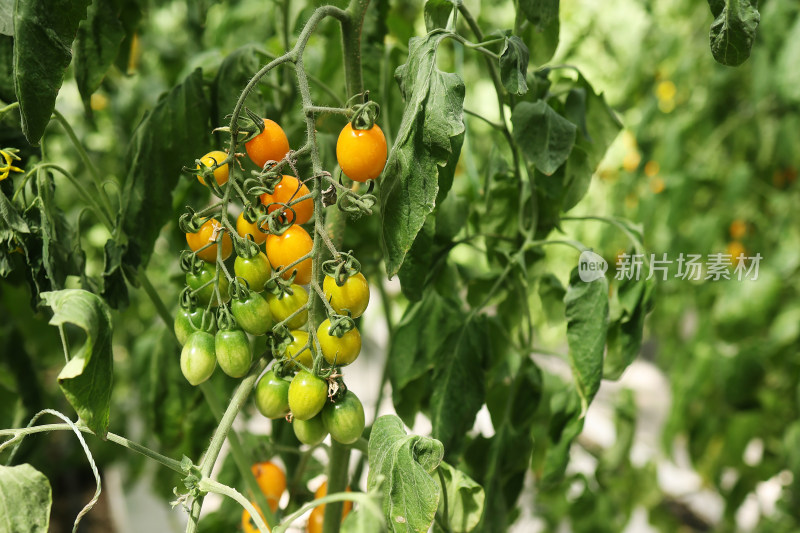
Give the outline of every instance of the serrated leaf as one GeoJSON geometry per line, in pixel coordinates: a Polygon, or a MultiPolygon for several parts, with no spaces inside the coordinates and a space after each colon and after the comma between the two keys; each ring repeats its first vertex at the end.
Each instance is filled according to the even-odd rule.
{"type": "Polygon", "coordinates": [[[120,7],[119,0],[94,1],[88,9],[87,18],[80,24],[75,44],[75,52],[74,73],[78,88],[85,106],[89,110],[89,101],[91,94],[98,89],[108,70],[114,62],[118,54],[120,46],[125,37],[125,30],[119,18],[120,7]]]}
{"type": "Polygon", "coordinates": [[[577,390],[581,398],[582,412],[586,411],[598,389],[603,375],[603,356],[607,331],[608,309],[608,283],[605,276],[590,282],[585,282],[580,279],[577,266],[571,273],[570,282],[564,299],[567,324],[567,339],[569,347],[569,357],[577,390]]]}
{"type": "Polygon", "coordinates": [[[433,379],[433,391],[430,403],[430,415],[432,426],[432,435],[443,443],[447,456],[455,456],[464,443],[463,437],[472,427],[477,414],[484,402],[485,394],[485,371],[490,355],[490,347],[486,317],[480,316],[470,320],[463,321],[460,328],[450,334],[436,355],[433,379]]]}
{"type": "Polygon", "coordinates": [[[760,14],[757,8],[758,0],[708,0],[710,8],[715,19],[712,23],[709,36],[712,55],[717,62],[729,66],[738,66],[749,58],[758,25],[760,21],[760,14]]]}
{"type": "Polygon", "coordinates": [[[393,415],[385,415],[378,418],[374,424],[370,436],[368,449],[369,469],[367,486],[370,491],[378,489],[383,491],[383,509],[389,531],[394,533],[405,532],[423,533],[428,531],[434,519],[440,496],[440,484],[431,477],[443,459],[444,448],[440,442],[431,438],[407,434],[401,420],[393,415]]]}
{"type": "Polygon", "coordinates": [[[391,150],[380,186],[382,226],[382,241],[387,272],[390,277],[397,273],[426,218],[443,198],[438,197],[442,168],[459,152],[464,130],[463,115],[464,83],[457,74],[440,71],[436,66],[436,46],[447,35],[439,31],[434,31],[424,37],[410,39],[408,62],[398,68],[395,74],[406,103],[404,113],[394,145],[391,150]]]}
{"type": "Polygon", "coordinates": [[[504,86],[511,94],[522,95],[528,91],[527,80],[527,70],[529,59],[529,50],[523,41],[517,36],[511,36],[506,39],[504,49],[500,57],[500,68],[501,78],[504,86]]]}
{"type": "Polygon", "coordinates": [[[56,326],[67,324],[74,324],[85,332],[86,338],[82,346],[73,354],[58,376],[59,385],[70,403],[84,422],[95,434],[104,440],[108,429],[111,393],[113,377],[113,358],[111,345],[112,335],[112,319],[106,303],[96,295],[86,291],[77,289],[66,289],[61,291],[41,293],[42,300],[55,312],[48,324],[56,326]]]}
{"type": "MultiPolygon", "coordinates": [[[[259,59],[262,55],[258,47],[252,44],[247,44],[235,50],[226,56],[220,65],[212,85],[212,102],[214,122],[215,126],[227,126],[230,120],[224,117],[230,114],[241,94],[242,89],[252,77],[252,73],[257,71],[262,65],[259,59]]],[[[255,91],[247,98],[248,106],[254,109],[259,109],[263,106],[259,91],[255,91]]]]}
{"type": "Polygon", "coordinates": [[[528,102],[520,102],[513,110],[511,119],[513,126],[513,136],[527,159],[541,172],[547,175],[552,175],[568,158],[575,143],[576,133],[576,126],[568,120],[560,115],[542,99],[534,103],[528,102]]]}
{"type": "Polygon", "coordinates": [[[449,526],[449,530],[453,533],[467,533],[473,530],[480,521],[483,513],[485,496],[483,488],[465,473],[442,461],[439,467],[440,479],[444,479],[443,496],[440,500],[439,513],[444,514],[444,502],[446,497],[448,512],[446,522],[449,526]]]}
{"type": "Polygon", "coordinates": [[[15,90],[20,106],[23,131],[27,140],[34,145],[38,143],[49,121],[54,108],[57,95],[63,82],[65,72],[72,58],[71,49],[80,21],[84,19],[90,0],[28,0],[16,2],[14,16],[15,38],[14,56],[15,90]]]}
{"type": "Polygon", "coordinates": [[[50,509],[52,505],[52,493],[50,484],[46,476],[29,464],[23,464],[16,466],[0,466],[0,508],[2,512],[0,516],[0,531],[7,533],[27,532],[34,533],[47,533],[49,528],[50,509]]]}
{"type": "Polygon", "coordinates": [[[134,133],[126,154],[125,167],[129,169],[123,186],[121,222],[128,239],[125,262],[132,269],[148,262],[155,240],[165,224],[173,219],[172,192],[181,177],[181,168],[193,161],[207,150],[210,115],[210,107],[203,90],[203,79],[201,70],[197,69],[182,82],[161,98],[154,108],[144,117],[134,133]]]}
{"type": "Polygon", "coordinates": [[[431,31],[439,28],[446,29],[450,27],[449,22],[452,16],[457,16],[453,13],[457,13],[457,7],[461,2],[461,0],[426,0],[424,8],[424,17],[427,31],[431,31]]]}
{"type": "Polygon", "coordinates": [[[559,13],[559,0],[520,0],[519,7],[528,20],[533,24],[537,31],[542,31],[552,23],[558,21],[559,13]]]}

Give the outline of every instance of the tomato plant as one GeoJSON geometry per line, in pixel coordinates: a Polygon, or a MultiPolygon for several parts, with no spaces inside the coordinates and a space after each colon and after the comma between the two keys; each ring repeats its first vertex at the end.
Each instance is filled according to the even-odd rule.
{"type": "Polygon", "coordinates": [[[781,531],[800,531],[800,416],[797,347],[800,342],[798,193],[800,98],[795,67],[800,16],[798,3],[739,1],[649,3],[536,0],[227,2],[26,0],[0,3],[0,430],[0,523],[10,531],[104,531],[112,527],[129,530],[252,531],[322,530],[468,532],[637,530],[781,531]],[[328,479],[330,500],[314,509],[309,490],[319,475],[328,479]]]}

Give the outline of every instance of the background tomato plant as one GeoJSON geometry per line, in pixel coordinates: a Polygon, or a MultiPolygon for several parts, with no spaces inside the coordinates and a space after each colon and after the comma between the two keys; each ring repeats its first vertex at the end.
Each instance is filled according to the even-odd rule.
{"type": "MultiPolygon", "coordinates": [[[[377,120],[391,148],[386,168],[375,189],[374,215],[351,220],[328,207],[328,229],[360,260],[375,300],[358,324],[364,351],[345,373],[365,407],[368,430],[348,461],[299,444],[289,423],[265,420],[249,401],[228,441],[253,463],[275,458],[286,471],[289,502],[277,515],[284,519],[313,498],[314,478],[337,467],[341,485],[363,493],[401,472],[421,501],[407,507],[398,506],[409,486],[382,497],[384,526],[397,530],[400,516],[421,530],[450,531],[621,531],[625,528],[797,531],[800,469],[798,411],[798,170],[800,13],[790,2],[734,0],[708,2],[558,1],[370,1],[361,33],[342,26],[331,18],[320,23],[303,56],[315,104],[342,107],[353,94],[354,69],[381,111],[377,120]],[[621,251],[710,254],[730,250],[763,255],[759,281],[617,283],[610,274],[621,251]],[[576,279],[577,245],[592,248],[613,266],[606,280],[586,285],[576,279]],[[360,38],[361,65],[347,60],[360,38]]],[[[97,435],[123,435],[170,458],[200,459],[238,383],[219,372],[199,389],[184,381],[171,325],[184,277],[177,258],[187,242],[177,222],[186,205],[204,206],[210,195],[194,178],[195,159],[227,143],[222,128],[250,76],[292,45],[319,2],[202,1],[28,2],[0,2],[0,149],[19,148],[18,172],[0,181],[0,426],[8,437],[45,407],[76,415],[97,435]],[[61,47],[38,40],[40,26],[51,28],[61,47]]],[[[80,442],[66,431],[27,437],[11,458],[10,445],[0,450],[0,485],[24,477],[52,505],[24,515],[32,530],[68,529],[96,487],[80,442]]],[[[113,500],[115,478],[159,499],[146,504],[163,512],[157,531],[186,515],[161,503],[187,491],[185,471],[158,467],[129,451],[86,434],[86,443],[113,500]]],[[[307,129],[292,68],[278,67],[256,86],[246,105],[281,125],[292,148],[302,145],[307,129]]],[[[347,120],[337,114],[319,114],[315,126],[324,167],[336,175],[336,141],[347,120]]],[[[243,516],[238,502],[216,499],[200,522],[202,531],[234,531],[243,516]]],[[[100,531],[136,529],[137,508],[115,519],[102,499],[80,526],[100,531]]],[[[254,498],[257,494],[232,452],[223,454],[214,478],[254,498]]],[[[357,503],[351,523],[376,519],[357,503]]],[[[255,338],[254,355],[265,353],[267,340],[255,338]]],[[[298,175],[310,175],[308,160],[299,161],[298,175]]],[[[257,168],[242,156],[245,173],[257,168]]]]}

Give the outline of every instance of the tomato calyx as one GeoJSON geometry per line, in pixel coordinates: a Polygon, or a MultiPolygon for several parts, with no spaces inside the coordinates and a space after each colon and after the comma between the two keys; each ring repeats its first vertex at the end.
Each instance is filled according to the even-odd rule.
{"type": "Polygon", "coordinates": [[[355,321],[350,316],[334,314],[329,317],[330,322],[330,326],[328,329],[328,334],[336,337],[341,338],[348,332],[356,328],[355,321]]]}
{"type": "Polygon", "coordinates": [[[350,250],[348,253],[340,252],[338,258],[323,262],[322,269],[324,274],[334,279],[339,287],[342,287],[350,277],[357,275],[361,270],[361,263],[352,255],[354,251],[350,250]]]}
{"type": "Polygon", "coordinates": [[[260,135],[265,129],[263,118],[245,106],[244,110],[245,116],[239,116],[239,135],[243,135],[245,136],[238,141],[241,143],[245,143],[260,135]]]}
{"type": "Polygon", "coordinates": [[[380,106],[375,102],[369,100],[369,95],[368,91],[364,93],[364,101],[362,104],[355,106],[352,118],[351,117],[350,124],[354,130],[370,130],[374,125],[380,113],[380,106]]]}

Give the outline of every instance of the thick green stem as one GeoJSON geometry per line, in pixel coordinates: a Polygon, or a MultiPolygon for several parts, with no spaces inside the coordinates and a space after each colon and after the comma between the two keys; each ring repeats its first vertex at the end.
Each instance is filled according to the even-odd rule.
{"type": "MultiPolygon", "coordinates": [[[[267,362],[266,358],[260,358],[253,366],[247,376],[243,378],[239,386],[236,390],[212,438],[210,445],[204,454],[199,466],[202,476],[208,478],[219,455],[222,446],[232,426],[235,419],[255,386],[256,380],[266,366],[267,362]]],[[[186,533],[194,533],[197,529],[197,524],[202,506],[203,500],[202,496],[193,500],[190,515],[190,519],[187,525],[186,533]]],[[[270,511],[268,507],[262,511],[266,514],[270,511]]]]}
{"type": "MultiPolygon", "coordinates": [[[[227,437],[230,445],[230,449],[240,475],[245,482],[247,489],[251,492],[255,502],[262,511],[267,521],[270,525],[274,525],[275,519],[265,495],[259,486],[253,474],[250,463],[235,430],[231,429],[227,437]]],[[[220,402],[215,390],[207,383],[199,385],[212,413],[219,423],[221,421],[224,413],[220,402]]]]}
{"type": "MultiPolygon", "coordinates": [[[[332,439],[329,455],[328,475],[327,488],[328,494],[334,494],[342,492],[346,489],[350,451],[350,447],[340,443],[332,439]]],[[[338,533],[340,529],[342,510],[342,502],[333,502],[326,505],[324,516],[323,529],[323,533],[338,533]]]]}

